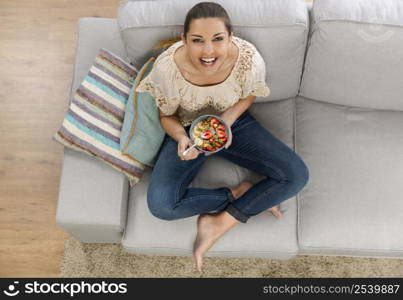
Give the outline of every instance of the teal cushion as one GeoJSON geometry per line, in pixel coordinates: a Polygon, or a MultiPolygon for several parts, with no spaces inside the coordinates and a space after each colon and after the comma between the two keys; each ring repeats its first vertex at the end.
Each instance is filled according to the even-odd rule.
{"type": "Polygon", "coordinates": [[[155,165],[156,158],[163,141],[166,133],[160,123],[159,112],[154,99],[149,93],[143,92],[136,92],[135,90],[140,82],[151,70],[155,60],[153,56],[145,63],[139,72],[132,87],[126,107],[123,126],[120,141],[120,147],[123,154],[144,164],[151,167],[155,165]]]}

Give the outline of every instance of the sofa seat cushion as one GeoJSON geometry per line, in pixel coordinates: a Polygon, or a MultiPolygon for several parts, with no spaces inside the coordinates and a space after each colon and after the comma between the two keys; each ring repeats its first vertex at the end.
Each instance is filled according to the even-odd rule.
{"type": "MultiPolygon", "coordinates": [[[[127,252],[142,254],[167,255],[175,255],[188,256],[192,254],[192,248],[196,233],[196,226],[197,216],[171,221],[160,220],[150,213],[147,204],[147,191],[149,176],[152,171],[151,167],[146,169],[142,179],[130,192],[128,214],[128,221],[122,241],[122,245],[127,252]]],[[[232,229],[219,239],[207,253],[206,256],[260,257],[279,258],[289,258],[295,256],[298,251],[296,231],[296,197],[292,197],[281,204],[281,208],[284,213],[283,219],[276,219],[270,212],[266,211],[252,218],[245,224],[241,224],[232,229]]],[[[218,156],[211,155],[204,164],[190,186],[196,187],[213,188],[238,185],[242,180],[249,179],[255,183],[263,178],[261,175],[238,166],[218,156]]],[[[256,103],[250,109],[251,114],[266,128],[293,149],[293,99],[266,103],[256,103]]]]}
{"type": "Polygon", "coordinates": [[[302,253],[340,255],[386,257],[403,257],[403,203],[402,199],[403,191],[402,179],[403,175],[403,112],[387,111],[345,106],[316,101],[298,96],[296,102],[296,152],[303,158],[310,170],[310,182],[300,194],[298,210],[298,237],[302,253]]]}

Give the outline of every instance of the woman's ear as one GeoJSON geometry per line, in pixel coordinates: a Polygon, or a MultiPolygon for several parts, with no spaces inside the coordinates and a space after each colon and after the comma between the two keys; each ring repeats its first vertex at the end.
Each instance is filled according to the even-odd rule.
{"type": "Polygon", "coordinates": [[[181,39],[184,44],[186,44],[186,40],[184,36],[184,33],[181,33],[181,39]]]}

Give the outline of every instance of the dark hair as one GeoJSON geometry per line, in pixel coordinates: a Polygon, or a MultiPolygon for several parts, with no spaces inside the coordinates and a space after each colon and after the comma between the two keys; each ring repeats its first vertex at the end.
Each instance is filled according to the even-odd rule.
{"type": "MultiPolygon", "coordinates": [[[[192,20],[196,19],[205,18],[219,18],[223,21],[225,25],[229,35],[232,33],[232,26],[231,21],[226,11],[220,4],[213,2],[199,2],[190,9],[187,14],[185,19],[184,26],[184,33],[185,39],[189,29],[192,20]]],[[[170,46],[182,38],[178,37],[174,39],[170,39],[158,42],[153,49],[166,48],[170,46]]]]}
{"type": "Polygon", "coordinates": [[[232,26],[231,21],[226,11],[220,4],[213,2],[200,2],[191,8],[188,12],[185,20],[184,27],[184,32],[185,38],[188,33],[191,21],[195,19],[206,18],[221,18],[225,25],[229,35],[231,34],[232,30],[232,26]]]}

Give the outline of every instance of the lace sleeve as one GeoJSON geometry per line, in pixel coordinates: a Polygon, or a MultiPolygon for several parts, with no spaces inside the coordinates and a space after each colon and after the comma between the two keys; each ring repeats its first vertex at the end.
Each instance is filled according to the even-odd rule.
{"type": "Polygon", "coordinates": [[[266,75],[266,71],[265,62],[259,52],[256,50],[252,58],[252,65],[251,69],[246,78],[245,87],[243,93],[242,98],[246,98],[247,96],[252,95],[266,97],[270,95],[270,90],[267,84],[265,79],[266,75]]]}
{"type": "Polygon", "coordinates": [[[144,78],[140,82],[136,89],[137,92],[146,92],[150,94],[154,99],[157,107],[166,115],[173,115],[177,110],[179,106],[179,98],[171,96],[169,90],[171,87],[166,72],[163,71],[159,65],[157,60],[149,74],[144,78]]]}

